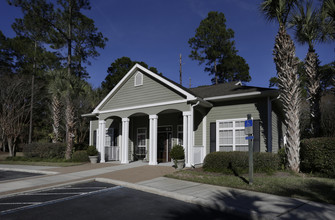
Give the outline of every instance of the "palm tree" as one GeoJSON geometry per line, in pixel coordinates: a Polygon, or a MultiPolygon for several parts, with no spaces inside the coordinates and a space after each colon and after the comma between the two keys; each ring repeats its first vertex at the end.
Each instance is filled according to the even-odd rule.
{"type": "Polygon", "coordinates": [[[300,160],[299,152],[300,150],[300,119],[299,121],[300,113],[300,96],[299,79],[297,73],[297,62],[295,58],[295,47],[291,37],[287,34],[286,27],[291,10],[294,8],[298,0],[264,0],[259,7],[269,21],[277,21],[279,24],[279,30],[275,39],[274,56],[274,60],[276,67],[278,78],[278,85],[280,93],[280,99],[283,105],[285,114],[286,134],[286,139],[287,141],[284,147],[287,154],[289,166],[294,172],[299,172],[300,160]]]}
{"type": "Polygon", "coordinates": [[[315,44],[321,39],[320,20],[320,15],[317,10],[313,10],[311,1],[308,1],[305,8],[301,3],[297,8],[297,9],[293,14],[290,23],[294,27],[295,36],[298,42],[302,44],[309,44],[308,52],[306,56],[304,65],[307,78],[307,88],[309,96],[310,112],[310,119],[311,135],[314,137],[318,137],[320,133],[320,121],[321,117],[320,108],[321,90],[320,75],[318,69],[319,63],[318,56],[314,48],[315,44]]]}
{"type": "Polygon", "coordinates": [[[65,81],[64,77],[65,75],[65,71],[59,70],[55,70],[48,73],[50,80],[48,90],[49,88],[49,92],[51,95],[51,104],[52,120],[53,124],[52,125],[53,129],[52,142],[55,143],[59,142],[60,138],[60,131],[59,131],[62,113],[62,109],[63,105],[61,99],[63,94],[66,89],[64,85],[65,85],[65,81]]]}

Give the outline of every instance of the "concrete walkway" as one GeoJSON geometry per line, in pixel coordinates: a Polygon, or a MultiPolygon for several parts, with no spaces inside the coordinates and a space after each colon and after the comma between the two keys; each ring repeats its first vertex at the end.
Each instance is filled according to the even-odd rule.
{"type": "Polygon", "coordinates": [[[165,196],[192,203],[200,204],[199,211],[205,206],[215,210],[219,210],[232,212],[255,219],[335,219],[335,205],[324,204],[302,200],[248,191],[191,182],[162,177],[166,174],[174,172],[174,169],[170,166],[149,166],[145,163],[139,162],[135,162],[126,165],[122,165],[118,163],[92,164],[86,164],[78,166],[61,168],[49,167],[17,166],[0,165],[0,169],[24,170],[38,172],[50,172],[48,175],[17,180],[7,181],[0,182],[0,195],[5,196],[10,194],[70,183],[81,181],[94,180],[111,183],[160,195],[165,196]]]}

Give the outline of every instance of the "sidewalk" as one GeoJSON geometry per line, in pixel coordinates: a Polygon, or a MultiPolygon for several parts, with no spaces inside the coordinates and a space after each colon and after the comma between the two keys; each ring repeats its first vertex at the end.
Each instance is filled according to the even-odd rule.
{"type": "MultiPolygon", "coordinates": [[[[335,206],[331,205],[284,197],[254,192],[185,181],[162,177],[166,174],[174,172],[174,169],[170,166],[149,166],[145,163],[139,162],[135,162],[126,165],[122,165],[118,163],[92,164],[85,164],[80,166],[59,168],[49,167],[36,167],[35,172],[57,172],[57,174],[28,178],[21,180],[17,180],[7,181],[0,183],[0,196],[18,192],[54,186],[71,182],[94,180],[111,183],[160,195],[165,196],[192,203],[201,204],[198,208],[209,207],[213,210],[229,211],[256,219],[335,219],[335,206]]],[[[7,165],[0,165],[0,169],[20,169],[21,171],[25,169],[30,171],[35,167],[27,166],[8,167],[7,165]]]]}

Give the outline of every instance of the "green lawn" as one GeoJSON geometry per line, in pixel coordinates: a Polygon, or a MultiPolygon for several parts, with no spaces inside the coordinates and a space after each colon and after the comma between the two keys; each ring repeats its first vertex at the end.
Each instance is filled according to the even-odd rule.
{"type": "Polygon", "coordinates": [[[248,175],[237,176],[231,175],[227,175],[216,173],[204,172],[201,167],[196,169],[180,171],[167,175],[167,177],[209,184],[229,187],[272,194],[289,197],[299,198],[309,200],[320,202],[335,204],[335,179],[321,178],[304,175],[296,175],[289,172],[278,172],[272,175],[262,174],[255,174],[254,177],[253,185],[248,185],[248,175]]]}
{"type": "Polygon", "coordinates": [[[51,166],[62,167],[73,166],[83,164],[83,162],[75,162],[67,161],[64,159],[50,159],[32,158],[28,158],[21,156],[20,156],[12,157],[14,158],[8,157],[3,152],[0,158],[0,164],[20,165],[26,165],[45,166],[51,166]]]}

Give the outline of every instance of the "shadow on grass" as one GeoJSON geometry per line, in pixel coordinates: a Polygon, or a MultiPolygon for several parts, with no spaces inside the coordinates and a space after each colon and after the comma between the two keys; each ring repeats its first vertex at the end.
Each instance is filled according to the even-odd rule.
{"type": "Polygon", "coordinates": [[[273,219],[277,217],[281,219],[328,219],[326,216],[330,214],[325,211],[330,209],[323,206],[324,205],[317,204],[313,206],[304,203],[296,199],[285,198],[273,196],[259,196],[256,194],[250,194],[233,190],[228,191],[223,193],[219,193],[211,199],[213,204],[209,206],[203,206],[199,205],[186,208],[181,208],[170,212],[171,216],[167,218],[170,219],[180,220],[189,219],[195,220],[196,219],[207,219],[205,220],[214,219],[253,219],[258,218],[273,219]],[[304,210],[301,209],[305,206],[304,210]]]}
{"type": "Polygon", "coordinates": [[[325,203],[335,204],[335,189],[334,184],[332,184],[316,180],[306,180],[305,184],[304,182],[304,187],[297,187],[288,185],[282,186],[275,191],[274,194],[279,194],[283,196],[289,197],[293,197],[311,200],[313,201],[325,203]]]}

